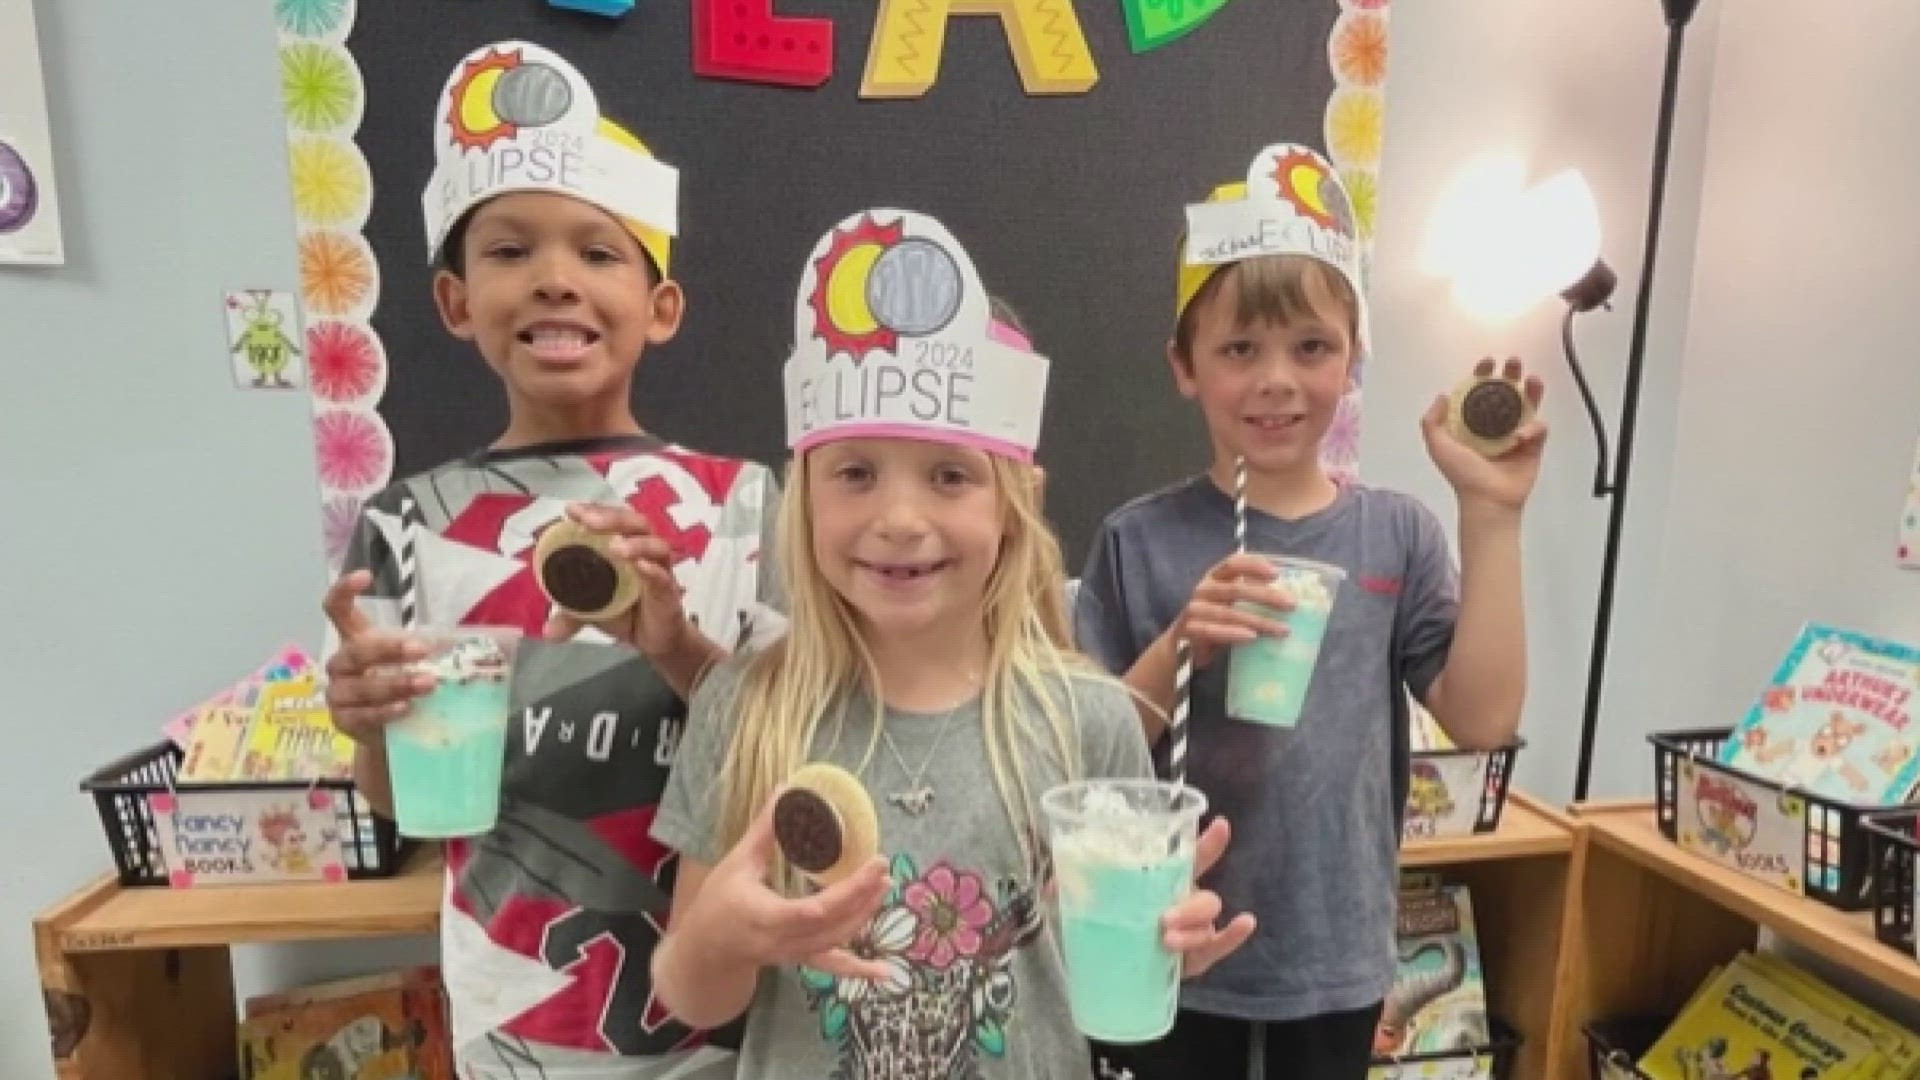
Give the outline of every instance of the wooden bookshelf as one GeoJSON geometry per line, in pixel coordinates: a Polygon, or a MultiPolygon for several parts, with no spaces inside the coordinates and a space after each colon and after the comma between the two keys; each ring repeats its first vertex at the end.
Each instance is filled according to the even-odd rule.
{"type": "Polygon", "coordinates": [[[122,888],[113,876],[96,881],[42,914],[34,923],[35,951],[48,1012],[58,1080],[219,1080],[235,1072],[237,1018],[229,945],[431,933],[437,927],[445,866],[436,848],[423,848],[393,878],[340,884],[263,885],[189,890],[122,888]]]}
{"type": "Polygon", "coordinates": [[[1499,828],[1492,832],[1456,837],[1411,841],[1402,848],[1402,866],[1409,868],[1455,866],[1465,863],[1504,860],[1545,855],[1557,856],[1571,854],[1575,841],[1573,825],[1566,815],[1520,791],[1512,791],[1502,814],[1499,828]]]}
{"type": "Polygon", "coordinates": [[[123,889],[112,876],[98,881],[70,902],[69,915],[57,932],[60,948],[71,953],[420,934],[436,930],[443,887],[444,862],[434,852],[413,858],[394,878],[339,884],[319,883],[176,890],[161,888],[123,889]]]}
{"type": "Polygon", "coordinates": [[[1584,1076],[1585,1044],[1582,1028],[1588,1022],[1634,1013],[1677,1013],[1713,969],[1743,949],[1755,948],[1762,927],[1915,1001],[1920,1001],[1920,966],[1911,955],[1876,941],[1869,912],[1850,914],[1747,877],[1685,851],[1659,833],[1652,802],[1587,804],[1573,810],[1584,862],[1570,930],[1566,975],[1555,994],[1560,1026],[1567,1035],[1559,1076],[1584,1076]]]}
{"type": "MultiPolygon", "coordinates": [[[[419,851],[395,878],[338,885],[280,885],[199,890],[123,889],[110,877],[85,887],[34,920],[36,954],[47,999],[59,1080],[217,1080],[233,1072],[236,1019],[230,945],[388,936],[433,932],[438,922],[445,866],[436,850],[419,851]]],[[[1498,830],[1478,835],[1410,842],[1401,853],[1404,867],[1437,869],[1472,889],[1491,1009],[1523,1037],[1513,1080],[1557,1080],[1578,1075],[1548,1068],[1579,1050],[1579,1029],[1563,1030],[1568,1013],[1557,1007],[1554,990],[1564,979],[1569,906],[1579,895],[1580,831],[1569,817],[1518,791],[1511,793],[1498,830]]]]}
{"type": "Polygon", "coordinates": [[[1466,884],[1471,891],[1490,1011],[1511,1025],[1523,1039],[1512,1080],[1574,1080],[1576,1074],[1549,1069],[1550,1063],[1560,1060],[1565,1033],[1558,1029],[1552,991],[1561,978],[1569,903],[1579,890],[1575,887],[1577,835],[1574,823],[1564,814],[1516,790],[1510,794],[1497,830],[1485,834],[1409,842],[1402,851],[1402,867],[1441,870],[1449,881],[1466,884]]]}

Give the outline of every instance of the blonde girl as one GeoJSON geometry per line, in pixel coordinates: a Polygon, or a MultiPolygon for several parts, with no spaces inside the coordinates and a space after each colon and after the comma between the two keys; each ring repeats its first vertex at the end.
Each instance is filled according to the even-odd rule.
{"type": "MultiPolygon", "coordinates": [[[[1149,776],[1149,758],[1132,698],[1071,650],[1059,547],[1040,511],[1040,475],[1032,464],[1047,365],[1012,327],[992,322],[988,299],[962,249],[937,221],[908,211],[874,210],[848,218],[818,243],[803,277],[786,388],[789,438],[795,452],[782,508],[778,571],[788,595],[791,629],[780,643],[721,665],[703,682],[653,835],[683,852],[669,931],[653,962],[659,1003],[691,1025],[717,1026],[749,1014],[739,1076],[914,1080],[1086,1076],[1089,1054],[1068,1013],[1065,970],[1047,913],[1048,863],[1036,803],[1045,789],[1072,778],[1149,776]],[[879,812],[882,855],[837,885],[810,894],[775,850],[769,806],[780,787],[803,763],[839,763],[863,781],[879,812]]],[[[1218,898],[1198,891],[1166,916],[1166,940],[1196,975],[1252,932],[1250,916],[1217,930],[1218,898]]],[[[1225,822],[1215,822],[1202,847],[1203,864],[1227,843],[1225,822]]]]}

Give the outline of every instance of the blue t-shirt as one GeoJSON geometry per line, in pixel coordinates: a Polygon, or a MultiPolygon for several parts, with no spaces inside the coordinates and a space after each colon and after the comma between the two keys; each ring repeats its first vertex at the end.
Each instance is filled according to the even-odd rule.
{"type": "MultiPolygon", "coordinates": [[[[1314,559],[1346,570],[1299,725],[1283,730],[1225,717],[1226,653],[1193,675],[1187,777],[1234,826],[1229,853],[1208,880],[1231,911],[1253,911],[1260,927],[1245,947],[1184,989],[1183,1005],[1210,1014],[1274,1022],[1366,1007],[1381,1000],[1391,987],[1400,816],[1405,802],[1409,758],[1408,691],[1423,699],[1447,659],[1458,612],[1458,579],[1442,525],[1417,499],[1359,485],[1343,487],[1330,507],[1293,522],[1249,509],[1248,550],[1314,559]]],[[[1079,645],[1115,673],[1125,673],[1177,618],[1203,576],[1234,549],[1233,502],[1204,474],[1132,502],[1110,515],[1094,540],[1075,604],[1079,645]]]]}

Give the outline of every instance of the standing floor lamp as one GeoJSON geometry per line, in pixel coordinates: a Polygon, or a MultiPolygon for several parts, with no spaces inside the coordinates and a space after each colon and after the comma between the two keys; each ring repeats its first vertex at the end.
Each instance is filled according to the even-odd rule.
{"type": "Polygon", "coordinates": [[[1562,293],[1569,306],[1563,326],[1563,344],[1595,431],[1599,452],[1594,491],[1595,498],[1611,498],[1589,668],[1573,797],[1576,802],[1587,799],[1602,698],[1627,493],[1642,380],[1648,321],[1662,223],[1683,47],[1687,29],[1700,0],[1662,0],[1669,35],[1656,128],[1642,271],[1638,283],[1614,468],[1609,479],[1606,434],[1573,346],[1572,325],[1575,316],[1607,302],[1618,279],[1605,263],[1597,260],[1588,274],[1562,293]]]}
{"type": "Polygon", "coordinates": [[[1491,319],[1512,318],[1556,291],[1567,305],[1562,327],[1562,344],[1598,444],[1593,497],[1611,500],[1593,633],[1574,790],[1575,802],[1587,797],[1603,691],[1629,477],[1643,376],[1649,310],[1660,238],[1684,37],[1700,0],[1661,0],[1669,32],[1655,139],[1644,251],[1624,382],[1617,448],[1610,456],[1608,432],[1575,349],[1573,329],[1576,316],[1609,305],[1619,278],[1599,255],[1600,227],[1592,193],[1583,179],[1570,169],[1526,190],[1523,161],[1494,155],[1470,167],[1441,202],[1421,257],[1426,271],[1452,277],[1456,304],[1467,311],[1491,319]],[[1506,221],[1506,235],[1488,236],[1484,222],[1506,221]]]}

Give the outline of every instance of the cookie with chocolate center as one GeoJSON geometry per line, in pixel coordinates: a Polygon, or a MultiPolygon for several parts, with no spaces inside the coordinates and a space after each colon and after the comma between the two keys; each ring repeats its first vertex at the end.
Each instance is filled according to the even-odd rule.
{"type": "Polygon", "coordinates": [[[632,564],[611,554],[611,537],[589,530],[571,519],[562,519],[542,533],[534,554],[535,576],[544,594],[557,606],[582,622],[602,622],[623,614],[639,599],[641,587],[638,571],[632,564]]]}
{"type": "Polygon", "coordinates": [[[773,813],[775,840],[786,860],[816,885],[824,887],[845,879],[874,857],[880,848],[877,812],[866,790],[855,776],[830,763],[816,762],[800,768],[776,801],[773,813]]]}
{"type": "Polygon", "coordinates": [[[1487,458],[1497,458],[1507,453],[1517,444],[1520,432],[1533,418],[1534,410],[1521,383],[1496,374],[1473,375],[1461,383],[1452,396],[1448,418],[1449,428],[1456,439],[1487,458]]]}

